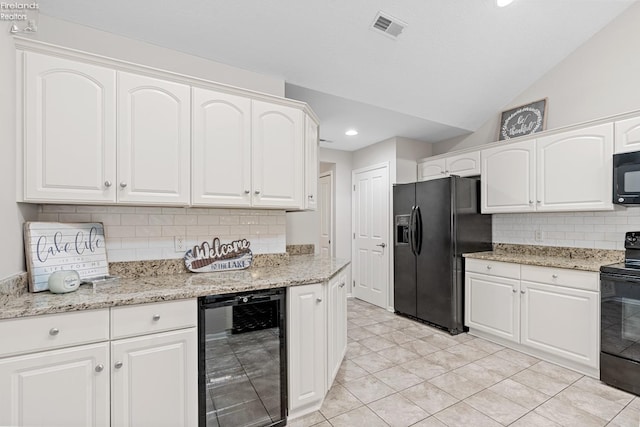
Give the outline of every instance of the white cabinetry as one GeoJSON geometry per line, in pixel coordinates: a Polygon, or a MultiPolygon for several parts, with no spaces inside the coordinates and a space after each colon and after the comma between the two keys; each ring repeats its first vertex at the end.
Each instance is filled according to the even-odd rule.
{"type": "Polygon", "coordinates": [[[0,400],[0,425],[73,427],[144,426],[180,426],[189,427],[197,425],[197,307],[194,299],[172,302],[21,318],[0,321],[0,335],[5,341],[0,353],[0,395],[8,397],[0,400]]]}
{"type": "Polygon", "coordinates": [[[251,99],[200,88],[193,88],[193,141],[192,174],[192,204],[198,206],[220,206],[247,207],[251,205],[251,99]]]}
{"type": "Polygon", "coordinates": [[[427,158],[418,162],[418,180],[423,181],[440,178],[446,176],[455,175],[464,177],[480,175],[480,151],[473,151],[431,160],[427,158]]]}
{"type": "Polygon", "coordinates": [[[23,199],[28,201],[116,202],[116,187],[111,185],[116,179],[116,71],[102,67],[34,53],[26,53],[23,61],[24,109],[24,144],[23,148],[24,168],[24,178],[23,199]]]}
{"type": "Polygon", "coordinates": [[[288,332],[289,408],[289,412],[309,412],[316,409],[321,404],[327,389],[326,376],[326,317],[325,286],[319,283],[315,284],[289,287],[287,302],[288,306],[287,325],[288,332]]]}
{"type": "Polygon", "coordinates": [[[611,198],[613,131],[612,124],[609,123],[528,140],[482,150],[482,195],[482,213],[576,211],[613,210],[611,198]]]}
{"type": "Polygon", "coordinates": [[[157,204],[188,205],[190,200],[190,111],[190,88],[186,85],[124,72],[118,72],[118,178],[117,189],[119,202],[157,204]]]}
{"type": "Polygon", "coordinates": [[[304,190],[304,143],[304,115],[302,111],[291,107],[253,100],[252,105],[252,145],[253,159],[252,174],[253,206],[275,208],[299,208],[303,206],[302,201],[304,190]]]}
{"type": "Polygon", "coordinates": [[[615,153],[631,152],[636,151],[640,151],[640,116],[631,118],[615,122],[615,153]]]}
{"type": "Polygon", "coordinates": [[[597,378],[599,366],[599,281],[597,272],[591,272],[467,259],[465,289],[466,306],[465,311],[465,324],[470,327],[470,333],[494,340],[500,343],[571,368],[597,378]]]}
{"type": "Polygon", "coordinates": [[[318,144],[319,140],[318,131],[318,126],[312,118],[308,114],[305,118],[305,178],[305,209],[314,211],[317,207],[318,191],[318,144]]]}
{"type": "Polygon", "coordinates": [[[327,289],[328,294],[327,317],[327,385],[332,384],[340,367],[346,352],[347,342],[347,309],[346,305],[347,301],[347,289],[346,285],[347,279],[347,272],[343,272],[329,281],[327,289]]]}

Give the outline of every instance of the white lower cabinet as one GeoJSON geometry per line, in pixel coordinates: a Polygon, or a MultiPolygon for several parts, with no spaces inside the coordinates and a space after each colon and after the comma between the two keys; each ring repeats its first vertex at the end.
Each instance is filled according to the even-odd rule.
{"type": "Polygon", "coordinates": [[[109,346],[107,342],[80,346],[57,350],[46,351],[0,359],[0,425],[6,426],[84,427],[106,427],[110,426],[109,411],[109,346]]]}
{"type": "Polygon", "coordinates": [[[307,285],[288,287],[287,303],[288,353],[288,383],[289,419],[296,418],[319,409],[327,392],[331,387],[346,352],[347,336],[346,285],[349,275],[349,269],[347,268],[327,282],[307,285]]]}
{"type": "Polygon", "coordinates": [[[196,427],[198,422],[197,307],[194,300],[188,300],[22,318],[0,321],[0,336],[7,337],[10,349],[0,349],[0,415],[0,425],[27,427],[70,427],[147,426],[196,427]],[[133,334],[138,335],[127,338],[115,339],[133,334]],[[14,348],[19,348],[22,354],[16,354],[14,348]]]}
{"type": "Polygon", "coordinates": [[[467,259],[465,285],[465,325],[470,328],[470,333],[498,342],[504,345],[571,368],[591,376],[598,377],[599,367],[599,340],[600,302],[598,273],[565,269],[524,265],[473,259],[467,259]]]}

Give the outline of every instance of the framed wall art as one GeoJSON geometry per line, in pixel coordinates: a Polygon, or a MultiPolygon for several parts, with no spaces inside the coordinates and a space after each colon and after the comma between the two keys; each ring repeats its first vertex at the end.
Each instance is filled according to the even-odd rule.
{"type": "Polygon", "coordinates": [[[498,140],[506,140],[543,131],[546,127],[546,118],[547,98],[510,109],[501,113],[501,116],[498,140]]]}

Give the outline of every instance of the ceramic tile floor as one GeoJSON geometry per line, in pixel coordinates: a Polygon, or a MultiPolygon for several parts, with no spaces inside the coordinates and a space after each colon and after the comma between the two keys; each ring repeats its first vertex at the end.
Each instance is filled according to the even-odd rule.
{"type": "Polygon", "coordinates": [[[347,427],[410,426],[422,427],[545,426],[619,426],[640,427],[640,398],[602,384],[598,380],[466,334],[451,336],[444,332],[396,315],[356,299],[348,299],[348,345],[347,354],[335,381],[319,411],[289,422],[289,426],[347,427]]]}

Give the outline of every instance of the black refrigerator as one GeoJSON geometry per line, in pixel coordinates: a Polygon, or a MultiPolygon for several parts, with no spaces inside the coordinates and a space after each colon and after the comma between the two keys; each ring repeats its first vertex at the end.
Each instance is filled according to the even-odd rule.
{"type": "Polygon", "coordinates": [[[407,184],[397,184],[393,186],[394,228],[394,307],[396,313],[428,323],[456,334],[464,331],[464,253],[492,250],[492,228],[491,215],[480,215],[480,183],[478,179],[452,176],[446,178],[407,184]]]}

